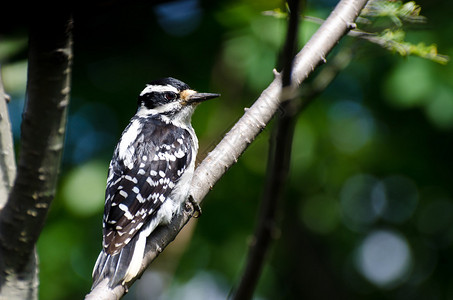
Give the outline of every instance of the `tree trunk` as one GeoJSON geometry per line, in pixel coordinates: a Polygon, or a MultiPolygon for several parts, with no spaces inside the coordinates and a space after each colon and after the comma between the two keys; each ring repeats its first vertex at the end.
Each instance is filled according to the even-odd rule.
{"type": "Polygon", "coordinates": [[[56,7],[47,7],[47,10],[41,9],[34,12],[30,20],[27,98],[23,115],[20,156],[17,168],[17,176],[6,203],[0,212],[0,299],[37,299],[38,273],[35,245],[43,227],[50,204],[54,197],[64,141],[67,108],[69,103],[70,80],[72,57],[72,38],[71,33],[72,23],[69,11],[56,7]]]}

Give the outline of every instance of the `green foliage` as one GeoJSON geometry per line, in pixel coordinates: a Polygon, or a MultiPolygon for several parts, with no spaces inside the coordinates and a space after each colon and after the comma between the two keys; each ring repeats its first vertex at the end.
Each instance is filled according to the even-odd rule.
{"type": "Polygon", "coordinates": [[[449,60],[448,56],[438,54],[437,48],[436,44],[426,45],[422,42],[414,44],[405,40],[406,30],[405,25],[410,24],[421,24],[426,23],[426,18],[420,14],[422,8],[413,1],[408,2],[383,0],[371,0],[362,11],[357,23],[364,25],[366,32],[359,29],[354,32],[363,34],[360,37],[377,44],[385,48],[402,56],[415,55],[442,64],[446,64],[449,60]]]}
{"type": "Polygon", "coordinates": [[[397,27],[401,27],[405,23],[422,23],[426,22],[426,18],[420,15],[421,7],[414,2],[415,1],[410,1],[405,3],[402,1],[380,0],[371,0],[362,11],[360,15],[361,18],[389,18],[397,27]]]}
{"type": "MultiPolygon", "coordinates": [[[[426,17],[420,15],[421,7],[412,1],[408,2],[385,0],[371,0],[362,11],[357,21],[360,25],[358,29],[353,30],[351,34],[367,40],[380,46],[390,51],[395,52],[402,56],[417,56],[442,64],[448,63],[449,57],[438,53],[436,44],[427,45],[423,42],[414,44],[405,40],[407,28],[404,27],[409,24],[425,24],[427,21],[426,17]],[[364,29],[360,29],[363,25],[364,29]]],[[[264,15],[274,17],[278,19],[286,19],[288,15],[279,8],[273,10],[263,12],[264,15]]],[[[306,17],[307,20],[319,23],[323,21],[320,18],[306,17]]]]}
{"type": "MultiPolygon", "coordinates": [[[[421,42],[417,44],[413,44],[405,41],[405,32],[402,30],[394,30],[386,29],[378,35],[377,39],[381,45],[387,49],[398,53],[399,55],[404,56],[415,55],[438,63],[445,64],[450,60],[447,56],[438,54],[437,50],[437,46],[433,44],[427,46],[425,43],[421,42]]],[[[369,39],[367,40],[373,41],[373,39],[369,39]]]]}

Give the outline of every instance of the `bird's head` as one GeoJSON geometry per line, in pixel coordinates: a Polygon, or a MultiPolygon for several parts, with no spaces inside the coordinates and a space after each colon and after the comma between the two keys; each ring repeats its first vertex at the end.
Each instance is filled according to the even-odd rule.
{"type": "Polygon", "coordinates": [[[196,105],[207,100],[219,97],[219,94],[209,93],[199,93],[193,90],[185,83],[179,80],[169,77],[150,82],[139,95],[138,100],[138,109],[137,114],[142,116],[151,115],[161,115],[170,118],[180,118],[181,116],[190,117],[193,112],[196,105]]]}

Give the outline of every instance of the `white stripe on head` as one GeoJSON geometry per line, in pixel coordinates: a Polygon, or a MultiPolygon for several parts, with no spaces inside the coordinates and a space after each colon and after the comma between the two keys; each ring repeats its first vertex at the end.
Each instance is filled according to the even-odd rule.
{"type": "Polygon", "coordinates": [[[138,109],[136,114],[140,117],[148,117],[146,116],[161,114],[166,112],[180,110],[182,106],[180,102],[178,101],[174,101],[151,109],[146,107],[145,105],[141,105],[138,109]]]}
{"type": "Polygon", "coordinates": [[[172,102],[156,108],[150,109],[143,105],[138,108],[136,115],[141,118],[146,118],[153,115],[161,115],[161,120],[168,124],[171,123],[179,127],[185,128],[190,127],[190,123],[191,117],[194,111],[194,106],[190,105],[184,106],[178,101],[172,102]],[[162,114],[171,111],[177,112],[176,114],[167,116],[162,114]]]}
{"type": "Polygon", "coordinates": [[[140,93],[140,96],[142,96],[147,93],[156,92],[170,92],[179,93],[180,91],[176,88],[170,85],[147,85],[144,90],[140,93]]]}

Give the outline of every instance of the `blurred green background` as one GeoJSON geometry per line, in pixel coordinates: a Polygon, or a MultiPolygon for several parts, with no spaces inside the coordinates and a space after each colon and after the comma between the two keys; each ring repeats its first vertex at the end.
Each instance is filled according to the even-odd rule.
{"type": "MultiPolygon", "coordinates": [[[[290,177],[285,200],[279,213],[281,228],[255,294],[255,299],[453,299],[453,65],[441,65],[416,57],[402,58],[380,48],[346,37],[334,51],[350,48],[358,49],[352,62],[301,115],[296,126],[290,177]]],[[[285,20],[262,15],[263,11],[284,7],[281,1],[182,0],[158,5],[144,1],[119,4],[114,1],[94,4],[74,14],[74,58],[71,99],[62,169],[57,194],[38,244],[40,267],[40,299],[81,299],[90,289],[92,267],[101,248],[101,221],[108,164],[119,136],[135,111],[136,97],[148,81],[172,75],[200,91],[222,93],[222,98],[201,105],[193,117],[193,124],[200,139],[200,155],[204,156],[252,103],[270,82],[285,35],[285,20]]],[[[208,195],[203,204],[203,216],[189,225],[133,287],[124,299],[225,299],[240,277],[255,223],[264,181],[271,124],[258,138],[208,195]]],[[[14,22],[0,32],[0,60],[5,88],[12,98],[9,106],[17,149],[26,80],[27,35],[25,27],[14,22]]],[[[448,1],[418,0],[429,24],[408,33],[407,39],[414,42],[437,43],[440,52],[453,56],[453,24],[451,20],[452,4],[448,1]]],[[[307,1],[305,14],[325,18],[337,1],[307,1]]],[[[300,32],[301,46],[318,26],[304,21],[300,32]]]]}

